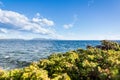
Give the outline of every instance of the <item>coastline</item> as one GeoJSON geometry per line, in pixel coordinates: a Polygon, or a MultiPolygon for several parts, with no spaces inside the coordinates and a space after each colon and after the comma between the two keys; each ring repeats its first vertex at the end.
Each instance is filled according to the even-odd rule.
{"type": "Polygon", "coordinates": [[[28,79],[37,80],[43,79],[41,80],[97,80],[95,79],[104,80],[109,80],[107,79],[114,80],[118,80],[120,77],[120,67],[119,69],[120,61],[120,44],[116,43],[117,42],[107,41],[103,40],[99,46],[88,46],[87,49],[79,49],[71,51],[66,52],[62,54],[52,54],[45,59],[39,60],[41,61],[31,63],[29,66],[23,68],[10,70],[1,70],[0,68],[0,80],[4,80],[8,79],[15,80],[24,80],[28,79]]]}

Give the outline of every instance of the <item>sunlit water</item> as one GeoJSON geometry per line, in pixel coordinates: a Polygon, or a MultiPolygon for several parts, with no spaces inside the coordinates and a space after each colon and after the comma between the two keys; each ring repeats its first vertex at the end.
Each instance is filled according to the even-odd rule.
{"type": "Polygon", "coordinates": [[[21,67],[29,65],[29,63],[33,62],[34,61],[38,61],[39,59],[46,58],[51,54],[57,52],[63,52],[71,50],[74,50],[78,48],[82,48],[85,49],[87,45],[93,45],[91,46],[99,45],[100,43],[100,41],[83,41],[85,40],[79,41],[73,41],[57,40],[0,40],[0,64],[1,68],[6,69],[21,68],[21,67]]]}

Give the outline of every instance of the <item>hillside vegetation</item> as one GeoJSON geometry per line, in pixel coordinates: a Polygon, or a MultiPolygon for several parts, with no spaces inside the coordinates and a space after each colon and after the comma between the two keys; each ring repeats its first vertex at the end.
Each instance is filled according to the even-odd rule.
{"type": "Polygon", "coordinates": [[[47,59],[43,59],[37,62],[34,62],[30,65],[24,68],[16,69],[11,70],[7,71],[1,69],[0,72],[0,80],[120,80],[120,44],[119,44],[115,42],[103,40],[102,42],[101,40],[101,45],[95,46],[97,47],[87,46],[87,49],[78,49],[73,51],[69,51],[65,53],[55,54],[50,55],[47,59]]]}

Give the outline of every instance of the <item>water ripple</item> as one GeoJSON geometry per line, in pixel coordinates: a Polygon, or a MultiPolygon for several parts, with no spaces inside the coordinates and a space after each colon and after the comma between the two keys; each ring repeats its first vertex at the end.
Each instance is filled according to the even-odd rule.
{"type": "Polygon", "coordinates": [[[27,40],[29,41],[21,40],[0,40],[0,66],[4,68],[4,69],[8,69],[19,68],[26,66],[30,64],[30,62],[36,61],[40,59],[45,58],[51,54],[57,52],[65,52],[69,50],[73,50],[78,48],[81,47],[79,48],[84,48],[84,50],[87,45],[92,45],[94,46],[100,44],[100,41],[67,41],[61,40],[63,41],[57,40],[49,40],[51,41],[45,40],[46,41],[40,40],[27,40]]]}

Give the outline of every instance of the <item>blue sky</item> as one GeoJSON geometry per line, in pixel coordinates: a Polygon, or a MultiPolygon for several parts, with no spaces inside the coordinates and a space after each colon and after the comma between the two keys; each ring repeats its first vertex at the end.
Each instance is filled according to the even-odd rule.
{"type": "Polygon", "coordinates": [[[120,0],[0,0],[0,37],[1,39],[8,38],[20,38],[24,39],[41,38],[51,38],[58,39],[77,40],[97,40],[108,39],[112,40],[119,39],[120,41],[120,0]]]}

